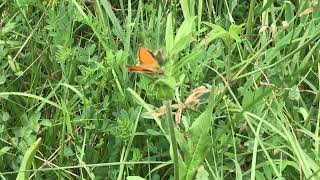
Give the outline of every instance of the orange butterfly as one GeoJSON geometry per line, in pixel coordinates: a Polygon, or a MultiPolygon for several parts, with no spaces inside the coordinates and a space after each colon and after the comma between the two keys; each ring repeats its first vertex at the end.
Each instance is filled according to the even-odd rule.
{"type": "Polygon", "coordinates": [[[151,51],[141,46],[140,46],[138,50],[139,64],[135,65],[127,65],[128,70],[132,72],[146,73],[147,74],[154,75],[163,74],[163,72],[161,68],[160,69],[160,65],[154,55],[151,51]]]}

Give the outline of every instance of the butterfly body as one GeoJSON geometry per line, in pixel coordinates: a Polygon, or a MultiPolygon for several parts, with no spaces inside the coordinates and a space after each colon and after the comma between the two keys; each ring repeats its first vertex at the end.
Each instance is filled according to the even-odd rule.
{"type": "Polygon", "coordinates": [[[145,74],[156,75],[163,74],[163,72],[157,60],[151,51],[141,46],[140,45],[138,52],[139,64],[135,65],[127,65],[128,70],[132,72],[145,73],[145,74]]]}

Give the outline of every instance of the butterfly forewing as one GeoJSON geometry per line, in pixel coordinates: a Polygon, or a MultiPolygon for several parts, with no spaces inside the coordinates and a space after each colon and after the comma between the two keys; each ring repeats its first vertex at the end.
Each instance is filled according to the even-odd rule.
{"type": "Polygon", "coordinates": [[[163,72],[157,60],[154,56],[152,52],[145,48],[141,46],[140,46],[138,50],[138,52],[139,64],[135,65],[127,65],[128,70],[132,72],[135,72],[148,74],[155,75],[159,74],[163,74],[163,72]]]}
{"type": "Polygon", "coordinates": [[[140,47],[138,51],[139,60],[140,64],[147,65],[155,66],[156,67],[160,67],[159,63],[157,61],[153,55],[152,52],[151,52],[147,49],[143,47],[140,47]]]}

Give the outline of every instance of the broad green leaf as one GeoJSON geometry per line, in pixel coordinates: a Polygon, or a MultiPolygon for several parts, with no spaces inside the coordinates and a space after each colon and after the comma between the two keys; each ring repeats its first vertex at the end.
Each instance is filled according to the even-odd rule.
{"type": "Polygon", "coordinates": [[[271,6],[274,2],[274,0],[268,0],[267,2],[259,12],[259,14],[263,13],[264,11],[271,7],[271,6]]]}
{"type": "Polygon", "coordinates": [[[20,167],[19,172],[16,179],[19,180],[27,180],[29,177],[29,173],[31,172],[26,172],[26,170],[30,170],[31,164],[38,148],[41,142],[41,138],[38,138],[37,141],[32,144],[26,152],[24,156],[20,167]]]}
{"type": "Polygon", "coordinates": [[[194,61],[198,60],[197,61],[202,59],[202,57],[204,54],[204,50],[202,49],[198,49],[194,50],[189,54],[184,57],[176,63],[174,65],[172,70],[172,74],[174,74],[174,75],[178,73],[181,68],[193,61],[194,61]]]}
{"type": "MultiPolygon", "coordinates": [[[[219,92],[214,94],[212,89],[210,95],[208,102],[209,102],[207,109],[193,122],[193,123],[190,129],[191,146],[189,150],[190,151],[185,158],[185,163],[187,167],[187,168],[184,174],[182,174],[182,177],[188,180],[193,178],[196,171],[198,169],[205,157],[207,152],[210,140],[210,137],[208,133],[210,128],[213,121],[213,109],[220,100],[221,100],[222,96],[219,92]]],[[[219,89],[214,89],[217,90],[219,89]]]]}
{"type": "Polygon", "coordinates": [[[263,171],[266,178],[268,179],[272,179],[272,178],[273,172],[272,174],[273,171],[271,167],[267,165],[264,165],[263,167],[263,171]]]}
{"type": "Polygon", "coordinates": [[[240,25],[236,25],[232,24],[229,28],[229,32],[230,38],[234,39],[237,43],[240,43],[241,41],[240,35],[243,29],[244,24],[240,25]]]}
{"type": "Polygon", "coordinates": [[[191,17],[190,13],[190,10],[189,1],[187,0],[180,0],[180,3],[184,18],[185,19],[189,19],[190,15],[191,17]]]}
{"type": "Polygon", "coordinates": [[[265,180],[264,174],[259,171],[260,170],[255,170],[255,175],[256,173],[255,179],[258,180],[265,180]]]}
{"type": "MultiPolygon", "coordinates": [[[[285,5],[285,19],[288,23],[289,22],[294,18],[294,10],[295,8],[292,2],[290,1],[284,1],[285,5]]],[[[291,29],[289,25],[289,27],[290,32],[292,28],[291,26],[291,29]]]]}
{"type": "Polygon", "coordinates": [[[227,39],[228,33],[227,31],[220,26],[210,23],[206,22],[205,22],[203,23],[210,27],[212,28],[212,29],[207,36],[207,38],[203,39],[199,44],[199,46],[203,46],[210,43],[211,42],[216,39],[220,38],[225,41],[227,39]]]}
{"type": "Polygon", "coordinates": [[[264,97],[269,96],[269,95],[272,91],[272,89],[268,87],[259,87],[261,88],[257,88],[254,92],[246,92],[243,98],[242,102],[242,106],[244,110],[248,111],[252,108],[257,108],[257,104],[260,104],[264,97]]]}
{"type": "Polygon", "coordinates": [[[0,156],[2,156],[2,155],[7,153],[11,148],[12,147],[5,146],[1,148],[0,151],[0,156]]]}
{"type": "Polygon", "coordinates": [[[233,161],[235,165],[236,175],[236,180],[242,180],[242,175],[243,177],[241,168],[238,162],[234,160],[233,161]]]}
{"type": "Polygon", "coordinates": [[[0,74],[0,85],[4,84],[6,81],[6,77],[3,73],[1,76],[0,74]]]}
{"type": "Polygon", "coordinates": [[[173,29],[172,19],[172,15],[170,12],[167,17],[166,30],[166,34],[165,38],[166,44],[166,51],[168,54],[170,59],[171,55],[171,50],[173,47],[174,42],[173,29]]]}
{"type": "Polygon", "coordinates": [[[183,135],[179,130],[175,129],[175,133],[176,139],[180,149],[181,149],[182,153],[186,156],[190,156],[189,152],[190,154],[188,143],[186,139],[183,135]]]}
{"type": "Polygon", "coordinates": [[[192,39],[192,32],[194,28],[194,23],[195,17],[193,18],[189,18],[189,19],[184,21],[178,30],[174,40],[174,46],[172,50],[171,49],[172,55],[176,55],[177,54],[184,49],[191,43],[192,39]]]}
{"type": "Polygon", "coordinates": [[[8,59],[8,63],[11,69],[14,73],[20,72],[20,68],[19,63],[18,64],[15,60],[14,62],[12,58],[9,54],[8,59]]]}
{"type": "Polygon", "coordinates": [[[203,166],[200,166],[197,171],[196,177],[195,180],[209,180],[209,174],[205,169],[203,166]]]}
{"type": "Polygon", "coordinates": [[[180,157],[179,158],[179,177],[180,175],[179,180],[185,180],[182,178],[184,178],[187,172],[187,166],[184,160],[180,157]]]}
{"type": "Polygon", "coordinates": [[[301,107],[297,109],[300,114],[302,115],[304,120],[306,120],[308,116],[308,113],[306,109],[302,107],[301,107]]]}

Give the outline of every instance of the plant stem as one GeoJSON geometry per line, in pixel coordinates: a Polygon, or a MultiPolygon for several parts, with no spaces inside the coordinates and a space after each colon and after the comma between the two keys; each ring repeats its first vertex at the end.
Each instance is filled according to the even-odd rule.
{"type": "Polygon", "coordinates": [[[171,139],[171,145],[173,153],[173,157],[174,171],[174,178],[175,180],[179,180],[179,173],[178,156],[178,152],[177,143],[175,135],[174,126],[173,117],[171,109],[171,103],[170,101],[166,101],[164,102],[166,109],[167,121],[168,121],[170,137],[171,139]]]}

